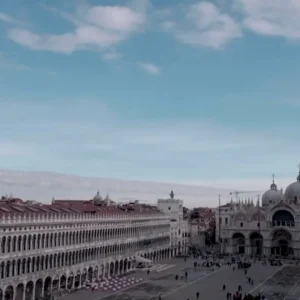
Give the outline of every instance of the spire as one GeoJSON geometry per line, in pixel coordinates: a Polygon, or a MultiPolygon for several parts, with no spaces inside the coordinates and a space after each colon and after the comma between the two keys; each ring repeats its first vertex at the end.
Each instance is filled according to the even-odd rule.
{"type": "Polygon", "coordinates": [[[270,187],[271,190],[277,190],[277,185],[275,183],[275,175],[273,172],[272,177],[272,183],[270,187]]]}
{"type": "Polygon", "coordinates": [[[256,207],[260,208],[259,207],[260,205],[260,197],[258,194],[257,199],[256,207]]]}

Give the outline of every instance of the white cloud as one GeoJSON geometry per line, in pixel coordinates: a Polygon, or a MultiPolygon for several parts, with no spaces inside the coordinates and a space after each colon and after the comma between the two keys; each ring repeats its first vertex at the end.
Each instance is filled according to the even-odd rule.
{"type": "MultiPolygon", "coordinates": [[[[146,20],[146,16],[143,12],[136,11],[129,7],[111,6],[97,6],[79,10],[77,14],[73,16],[65,13],[60,13],[61,16],[70,22],[75,26],[75,30],[59,34],[40,34],[32,32],[26,29],[15,28],[8,30],[8,37],[15,42],[25,47],[35,50],[40,50],[64,53],[69,54],[78,50],[102,50],[116,45],[125,40],[132,34],[140,30],[146,20]]],[[[50,9],[55,13],[57,10],[50,9]]]]}
{"type": "Polygon", "coordinates": [[[149,63],[141,63],[139,64],[142,69],[147,72],[154,75],[159,75],[160,73],[160,68],[157,66],[153,64],[149,63]]]}
{"type": "Polygon", "coordinates": [[[297,0],[288,0],[284,1],[280,0],[235,0],[235,6],[236,10],[243,13],[245,18],[243,22],[245,27],[256,33],[263,35],[276,36],[281,36],[290,39],[300,39],[300,2],[297,0]]]}
{"type": "Polygon", "coordinates": [[[0,12],[0,21],[8,23],[18,25],[20,25],[25,24],[20,21],[16,19],[9,15],[2,12],[0,12]]]}
{"type": "Polygon", "coordinates": [[[220,11],[219,8],[212,3],[208,2],[199,2],[199,3],[191,5],[188,8],[183,22],[176,22],[176,24],[170,20],[164,21],[163,26],[171,32],[177,40],[183,43],[196,46],[213,48],[214,49],[221,49],[233,40],[242,37],[242,32],[240,26],[232,17],[220,11]]]}
{"type": "Polygon", "coordinates": [[[173,183],[162,183],[112,179],[89,177],[76,176],[45,172],[30,172],[16,171],[0,170],[0,189],[3,194],[12,194],[16,197],[50,203],[53,196],[57,199],[66,199],[89,200],[93,198],[99,188],[101,196],[105,196],[107,192],[113,200],[119,202],[127,202],[130,200],[137,199],[150,204],[155,204],[158,198],[168,198],[171,190],[174,190],[176,198],[184,199],[184,205],[190,207],[204,205],[212,206],[217,205],[218,194],[223,193],[228,193],[228,190],[201,186],[192,186],[173,183]]]}
{"type": "Polygon", "coordinates": [[[123,56],[123,54],[117,52],[111,51],[113,52],[108,52],[103,54],[102,56],[103,60],[120,60],[123,56]]]}

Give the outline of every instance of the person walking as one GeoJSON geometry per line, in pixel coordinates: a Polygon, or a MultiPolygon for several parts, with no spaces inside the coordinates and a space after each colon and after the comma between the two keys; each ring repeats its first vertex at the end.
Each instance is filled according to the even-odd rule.
{"type": "Polygon", "coordinates": [[[199,300],[199,295],[200,295],[198,291],[196,294],[196,296],[197,300],[199,300]]]}

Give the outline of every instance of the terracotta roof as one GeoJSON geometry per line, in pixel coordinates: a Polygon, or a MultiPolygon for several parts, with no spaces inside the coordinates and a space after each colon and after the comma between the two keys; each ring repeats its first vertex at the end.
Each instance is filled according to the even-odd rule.
{"type": "Polygon", "coordinates": [[[0,215],[7,214],[83,214],[87,213],[94,214],[137,214],[151,213],[158,214],[162,214],[156,207],[140,205],[136,205],[102,206],[98,206],[94,205],[91,201],[81,200],[54,200],[52,204],[30,204],[23,201],[20,198],[18,202],[8,200],[4,201],[0,201],[0,215]]]}

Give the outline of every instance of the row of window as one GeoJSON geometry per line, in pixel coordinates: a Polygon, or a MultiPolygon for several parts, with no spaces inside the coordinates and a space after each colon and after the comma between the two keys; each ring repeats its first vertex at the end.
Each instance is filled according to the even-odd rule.
{"type": "Polygon", "coordinates": [[[96,260],[102,258],[102,259],[111,256],[134,253],[145,250],[150,246],[153,247],[166,244],[169,242],[168,238],[163,237],[150,240],[142,240],[137,242],[115,245],[81,250],[62,253],[58,253],[47,255],[27,258],[10,261],[2,261],[0,265],[0,277],[1,279],[50,269],[73,265],[88,261],[96,260]]]}
{"type": "Polygon", "coordinates": [[[92,230],[88,231],[66,232],[27,235],[2,237],[1,242],[1,253],[6,253],[38,249],[58,247],[66,245],[74,245],[93,242],[109,240],[114,239],[135,237],[139,236],[163,233],[167,231],[168,227],[161,225],[149,227],[136,227],[119,229],[92,230]]]}

